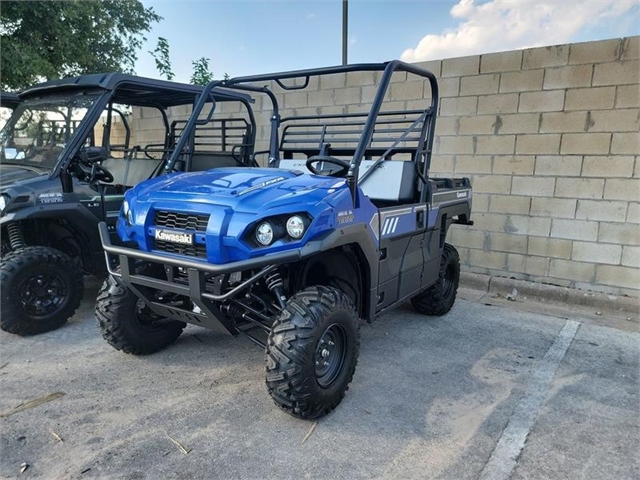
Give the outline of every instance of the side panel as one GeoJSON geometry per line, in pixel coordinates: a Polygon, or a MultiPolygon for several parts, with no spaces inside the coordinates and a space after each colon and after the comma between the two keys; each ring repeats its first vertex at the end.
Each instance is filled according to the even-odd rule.
{"type": "MultiPolygon", "coordinates": [[[[429,225],[424,238],[424,251],[425,265],[422,278],[421,289],[426,289],[438,280],[442,252],[448,230],[455,218],[463,215],[468,218],[470,215],[470,203],[466,200],[457,202],[454,200],[450,200],[445,203],[433,205],[429,212],[429,225]]],[[[452,192],[451,196],[458,193],[452,192]]]]}
{"type": "Polygon", "coordinates": [[[386,208],[379,211],[380,219],[380,253],[378,299],[377,310],[383,309],[404,297],[420,290],[422,273],[424,261],[423,250],[423,241],[425,225],[425,205],[419,204],[386,208]]]}
{"type": "Polygon", "coordinates": [[[423,234],[411,236],[400,271],[399,299],[403,298],[416,293],[421,289],[421,278],[423,274],[424,261],[423,250],[423,234]]]}
{"type": "Polygon", "coordinates": [[[424,241],[424,255],[425,261],[423,273],[421,280],[421,289],[424,289],[436,282],[439,274],[440,264],[443,246],[440,245],[441,229],[439,228],[434,228],[425,232],[424,241]]]}

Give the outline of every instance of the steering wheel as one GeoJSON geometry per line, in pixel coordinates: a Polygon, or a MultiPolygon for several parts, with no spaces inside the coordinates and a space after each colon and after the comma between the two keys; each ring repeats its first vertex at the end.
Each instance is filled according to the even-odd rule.
{"type": "Polygon", "coordinates": [[[313,174],[320,175],[324,175],[332,177],[345,177],[348,171],[350,166],[349,162],[331,156],[325,155],[316,155],[309,157],[306,161],[306,166],[313,174]],[[314,167],[313,164],[318,162],[325,162],[329,164],[334,165],[341,167],[339,170],[327,174],[322,171],[314,167]]]}
{"type": "Polygon", "coordinates": [[[80,164],[91,169],[88,175],[85,169],[80,168],[84,177],[84,181],[92,182],[99,181],[106,183],[111,183],[114,181],[114,177],[112,173],[106,168],[96,162],[89,162],[86,156],[80,155],[78,159],[80,164]]]}
{"type": "Polygon", "coordinates": [[[114,180],[114,176],[109,170],[102,166],[96,163],[92,167],[92,181],[100,181],[104,183],[112,183],[114,180]]]}

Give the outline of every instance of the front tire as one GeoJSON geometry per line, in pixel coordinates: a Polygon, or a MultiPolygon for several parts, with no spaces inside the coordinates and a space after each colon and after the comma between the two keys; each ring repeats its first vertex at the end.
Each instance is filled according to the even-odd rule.
{"type": "Polygon", "coordinates": [[[38,246],[29,246],[10,253],[3,258],[0,264],[0,290],[1,294],[0,311],[0,327],[7,332],[20,335],[31,335],[46,332],[60,327],[75,313],[81,302],[83,294],[83,275],[79,266],[67,255],[53,248],[38,246]]]}
{"type": "Polygon", "coordinates": [[[445,244],[443,251],[438,279],[436,283],[411,299],[412,304],[419,313],[435,316],[440,316],[446,314],[452,307],[455,301],[459,284],[460,274],[460,264],[459,255],[455,247],[449,244],[445,244]]]}
{"type": "Polygon", "coordinates": [[[100,289],[96,302],[95,313],[98,325],[104,339],[114,348],[133,355],[144,355],[153,353],[163,349],[174,342],[181,334],[187,324],[178,321],[159,323],[160,318],[151,312],[139,298],[116,277],[109,276],[100,289]]]}
{"type": "Polygon", "coordinates": [[[317,419],[332,411],[343,399],[355,371],[359,350],[359,318],[354,305],[346,294],[334,287],[314,286],[298,293],[289,300],[286,307],[274,323],[268,338],[266,353],[266,382],[269,393],[277,405],[293,416],[304,419],[317,419]]]}

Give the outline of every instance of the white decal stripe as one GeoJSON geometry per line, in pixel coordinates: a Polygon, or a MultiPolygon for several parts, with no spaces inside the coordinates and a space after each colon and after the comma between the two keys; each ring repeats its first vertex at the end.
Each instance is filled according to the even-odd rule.
{"type": "Polygon", "coordinates": [[[386,233],[387,228],[389,224],[389,218],[386,218],[384,222],[382,231],[381,235],[385,235],[386,233]]]}
{"type": "Polygon", "coordinates": [[[390,217],[385,220],[385,228],[384,233],[385,235],[391,233],[391,229],[393,224],[394,217],[390,217]]]}
{"type": "Polygon", "coordinates": [[[395,233],[397,225],[398,225],[399,217],[396,217],[394,220],[394,221],[391,233],[395,233]]]}

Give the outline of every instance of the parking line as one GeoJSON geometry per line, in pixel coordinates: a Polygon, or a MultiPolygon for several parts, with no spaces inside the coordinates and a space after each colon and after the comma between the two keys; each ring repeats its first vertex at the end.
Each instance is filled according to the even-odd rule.
{"type": "Polygon", "coordinates": [[[581,324],[572,320],[567,320],[554,342],[544,356],[527,387],[525,393],[516,408],[493,451],[489,460],[480,474],[479,480],[508,480],[517,464],[517,460],[525,444],[528,435],[535,422],[538,413],[545,399],[554,376],[581,324]]]}

